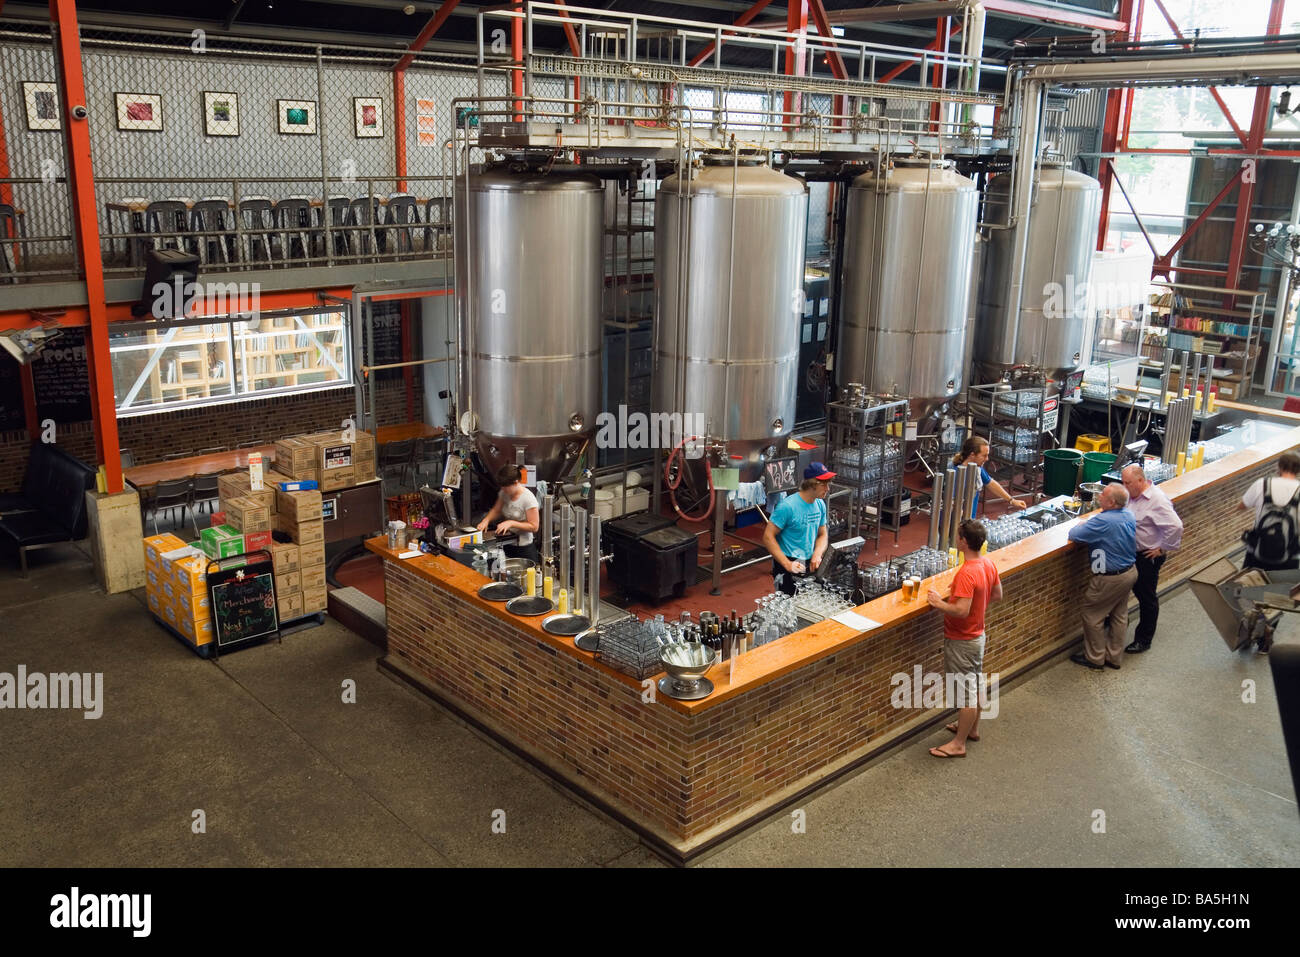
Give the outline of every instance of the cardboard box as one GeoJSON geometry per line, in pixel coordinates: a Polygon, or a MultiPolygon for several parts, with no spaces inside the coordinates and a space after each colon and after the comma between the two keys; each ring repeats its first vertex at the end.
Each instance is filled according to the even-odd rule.
{"type": "Polygon", "coordinates": [[[245,552],[251,552],[262,550],[271,551],[273,545],[272,534],[270,530],[258,532],[245,532],[244,536],[245,544],[245,552]]]}
{"type": "Polygon", "coordinates": [[[161,594],[161,586],[162,580],[161,573],[158,568],[150,568],[146,567],[145,573],[146,581],[146,595],[156,596],[161,594]]]}
{"type": "Polygon", "coordinates": [[[165,533],[160,535],[150,536],[143,539],[143,544],[146,569],[151,568],[157,569],[159,565],[159,557],[161,553],[174,550],[186,544],[179,537],[171,533],[165,533]]]}
{"type": "Polygon", "coordinates": [[[298,570],[299,566],[299,546],[295,544],[274,542],[272,546],[274,574],[279,575],[298,570]]]}
{"type": "Polygon", "coordinates": [[[288,535],[295,544],[304,545],[324,542],[324,525],[322,520],[317,520],[299,523],[291,522],[282,514],[279,518],[279,530],[288,535]]]}
{"type": "Polygon", "coordinates": [[[206,645],[214,639],[213,624],[210,618],[196,620],[190,619],[181,619],[179,623],[179,630],[186,638],[197,646],[206,645]]]}
{"type": "Polygon", "coordinates": [[[188,545],[183,544],[179,547],[160,554],[159,559],[159,578],[164,581],[171,580],[175,574],[176,568],[176,563],[202,553],[196,551],[188,545]]]}
{"type": "Polygon", "coordinates": [[[147,605],[153,615],[161,617],[162,611],[162,604],[159,594],[155,591],[148,591],[146,595],[147,605]]]}
{"type": "Polygon", "coordinates": [[[300,577],[300,586],[303,591],[316,588],[324,588],[326,584],[324,564],[299,569],[298,573],[300,577]]]}
{"type": "Polygon", "coordinates": [[[228,525],[224,525],[202,530],[200,537],[204,552],[209,558],[218,559],[240,554],[244,551],[244,540],[241,532],[228,525]]]}
{"type": "Polygon", "coordinates": [[[277,492],[278,508],[278,516],[286,523],[298,523],[319,520],[322,516],[322,499],[320,491],[306,491],[284,492],[277,492]]]}
{"type": "Polygon", "coordinates": [[[193,623],[211,618],[211,609],[209,596],[205,590],[200,594],[179,594],[175,600],[174,604],[179,621],[193,623]]]}
{"type": "Polygon", "coordinates": [[[327,606],[327,592],[323,584],[320,588],[304,589],[302,593],[303,608],[302,610],[304,615],[325,611],[327,606]]]}
{"type": "Polygon", "coordinates": [[[280,440],[274,444],[276,471],[291,478],[305,478],[303,472],[315,472],[318,453],[316,446],[303,437],[299,436],[280,440]]]}
{"type": "Polygon", "coordinates": [[[224,502],[230,499],[247,496],[252,490],[247,474],[243,472],[236,472],[218,476],[218,487],[220,500],[224,502]]]}
{"type": "Polygon", "coordinates": [[[277,607],[278,617],[281,622],[303,617],[303,594],[299,591],[284,593],[277,591],[277,607]]]}
{"type": "Polygon", "coordinates": [[[374,452],[357,453],[354,459],[354,485],[376,477],[376,458],[374,452]]]}
{"type": "Polygon", "coordinates": [[[200,554],[174,563],[174,572],[172,578],[178,595],[207,595],[206,571],[209,560],[206,555],[200,554]]]}
{"type": "Polygon", "coordinates": [[[230,526],[242,532],[270,532],[272,525],[272,513],[266,506],[251,497],[232,498],[224,504],[230,526]]]}
{"type": "Polygon", "coordinates": [[[369,453],[373,458],[376,448],[376,443],[374,434],[363,430],[356,430],[354,443],[355,447],[355,454],[362,454],[369,453]]]}
{"type": "Polygon", "coordinates": [[[301,573],[297,570],[282,573],[276,573],[274,577],[275,588],[277,595],[282,595],[290,593],[295,593],[301,590],[301,573]]]}
{"type": "Polygon", "coordinates": [[[317,450],[315,465],[320,470],[322,481],[327,473],[341,469],[351,469],[353,465],[354,443],[346,439],[342,431],[332,431],[311,437],[317,450]]]}
{"type": "Polygon", "coordinates": [[[180,621],[175,606],[164,601],[161,605],[162,620],[174,629],[180,630],[180,621]]]}
{"type": "Polygon", "coordinates": [[[310,569],[317,566],[324,567],[325,555],[325,549],[323,541],[319,542],[299,545],[299,569],[310,569]]]}
{"type": "Polygon", "coordinates": [[[339,468],[321,472],[320,487],[322,491],[333,491],[354,486],[356,473],[354,468],[350,466],[346,468],[339,468]]]}

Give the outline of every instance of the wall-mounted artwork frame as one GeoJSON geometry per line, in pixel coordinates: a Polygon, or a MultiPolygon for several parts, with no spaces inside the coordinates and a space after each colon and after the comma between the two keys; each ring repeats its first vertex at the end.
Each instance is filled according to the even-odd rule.
{"type": "Polygon", "coordinates": [[[57,84],[53,82],[23,81],[21,85],[28,131],[48,131],[61,129],[59,97],[57,84]]]}
{"type": "Polygon", "coordinates": [[[130,93],[116,92],[115,96],[117,123],[117,129],[124,131],[162,131],[164,127],[160,94],[130,93]]]}
{"type": "Polygon", "coordinates": [[[382,97],[353,97],[354,111],[355,135],[358,138],[381,138],[383,134],[383,124],[382,97]]]}
{"type": "Polygon", "coordinates": [[[316,101],[277,99],[278,133],[286,135],[315,135],[317,120],[316,101]]]}
{"type": "Polygon", "coordinates": [[[205,133],[209,136],[240,136],[240,129],[238,96],[235,92],[213,91],[202,91],[205,133]]]}

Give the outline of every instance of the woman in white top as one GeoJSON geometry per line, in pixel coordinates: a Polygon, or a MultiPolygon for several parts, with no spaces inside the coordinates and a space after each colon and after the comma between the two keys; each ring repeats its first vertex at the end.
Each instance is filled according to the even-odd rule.
{"type": "Polygon", "coordinates": [[[534,534],[539,530],[539,504],[534,494],[521,483],[522,469],[514,465],[503,465],[497,472],[495,477],[500,489],[497,501],[476,528],[483,532],[498,519],[502,519],[494,531],[500,536],[514,531],[518,537],[517,545],[506,545],[504,550],[508,556],[525,558],[537,563],[539,559],[538,547],[534,540],[534,534]]]}

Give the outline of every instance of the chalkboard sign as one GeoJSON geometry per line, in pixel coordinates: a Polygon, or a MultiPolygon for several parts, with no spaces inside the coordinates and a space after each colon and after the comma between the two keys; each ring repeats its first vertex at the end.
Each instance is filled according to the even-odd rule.
{"type": "Polygon", "coordinates": [[[85,331],[78,328],[67,328],[32,360],[32,368],[38,420],[53,419],[57,424],[90,421],[92,415],[85,331]]]}
{"type": "Polygon", "coordinates": [[[792,491],[798,488],[801,482],[797,475],[797,457],[792,456],[769,460],[764,467],[763,480],[765,488],[769,493],[781,491],[792,491]]]}
{"type": "Polygon", "coordinates": [[[208,563],[207,576],[215,639],[218,650],[240,643],[277,634],[279,627],[271,556],[269,552],[260,551],[208,563]],[[248,562],[244,567],[234,568],[223,567],[238,562],[248,562]]]}
{"type": "Polygon", "coordinates": [[[18,362],[6,352],[0,352],[0,432],[13,431],[25,428],[26,424],[21,381],[21,368],[18,362]]]}
{"type": "MultiPolygon", "coordinates": [[[[379,365],[395,363],[403,361],[402,346],[402,321],[400,301],[385,301],[372,303],[371,317],[373,330],[374,356],[366,364],[379,365]]],[[[402,369],[389,369],[374,374],[381,380],[401,377],[402,369]]]]}

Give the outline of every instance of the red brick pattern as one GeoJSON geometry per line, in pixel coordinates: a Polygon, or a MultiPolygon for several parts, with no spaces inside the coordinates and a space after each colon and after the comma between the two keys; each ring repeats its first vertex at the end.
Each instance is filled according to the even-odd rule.
{"type": "MultiPolygon", "coordinates": [[[[448,700],[538,756],[564,776],[681,845],[745,818],[755,807],[809,783],[837,763],[866,754],[900,737],[926,711],[892,707],[892,675],[941,671],[942,626],[939,615],[918,615],[872,632],[840,651],[690,715],[658,703],[644,704],[638,684],[577,656],[559,651],[458,597],[453,589],[427,581],[389,560],[385,563],[389,652],[423,677],[448,700]]],[[[1081,629],[1073,596],[1087,578],[1087,555],[1081,550],[1062,550],[1004,574],[1005,600],[989,609],[986,671],[1008,678],[1077,639],[1081,629]]],[[[1271,460],[1217,485],[1191,491],[1176,503],[1186,527],[1183,550],[1166,564],[1162,582],[1170,584],[1234,546],[1247,519],[1233,510],[1248,483],[1275,470],[1271,460]]]]}

